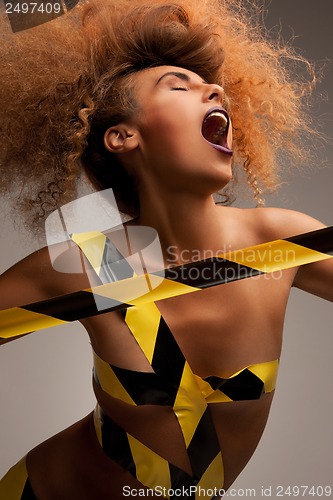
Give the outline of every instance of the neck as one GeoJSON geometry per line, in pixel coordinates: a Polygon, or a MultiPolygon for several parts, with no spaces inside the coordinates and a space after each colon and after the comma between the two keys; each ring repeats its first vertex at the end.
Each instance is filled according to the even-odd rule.
{"type": "Polygon", "coordinates": [[[212,196],[203,197],[199,198],[187,193],[174,193],[166,195],[147,193],[140,197],[140,217],[135,222],[140,225],[152,227],[157,231],[165,258],[166,263],[173,265],[184,263],[187,261],[204,257],[204,251],[211,250],[219,250],[223,241],[223,236],[226,232],[226,226],[223,215],[223,208],[216,206],[212,196]]]}

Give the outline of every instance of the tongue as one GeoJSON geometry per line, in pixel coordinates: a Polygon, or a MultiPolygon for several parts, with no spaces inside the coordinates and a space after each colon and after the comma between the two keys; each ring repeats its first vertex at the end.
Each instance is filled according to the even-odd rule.
{"type": "Polygon", "coordinates": [[[213,116],[209,117],[204,121],[202,129],[202,133],[205,139],[210,142],[214,144],[220,144],[226,130],[226,119],[221,116],[213,116]],[[218,133],[221,126],[223,133],[218,133]]]}

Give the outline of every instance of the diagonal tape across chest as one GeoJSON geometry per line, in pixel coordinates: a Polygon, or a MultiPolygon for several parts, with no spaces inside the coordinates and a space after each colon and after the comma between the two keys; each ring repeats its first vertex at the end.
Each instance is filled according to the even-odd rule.
{"type": "MultiPolygon", "coordinates": [[[[223,480],[223,466],[219,443],[208,405],[197,383],[196,378],[186,360],[171,332],[155,305],[154,315],[156,323],[153,327],[151,316],[148,321],[148,329],[144,328],[144,316],[140,320],[141,330],[135,320],[141,315],[146,316],[149,311],[153,313],[151,304],[148,312],[145,307],[135,308],[134,318],[132,314],[134,308],[128,311],[129,316],[126,320],[139,345],[144,338],[142,349],[146,355],[151,357],[151,365],[154,372],[142,373],[115,367],[100,360],[99,365],[104,364],[104,371],[95,370],[98,382],[103,389],[107,387],[111,371],[119,383],[109,387],[109,394],[136,405],[147,404],[167,405],[172,407],[181,429],[192,470],[192,477],[172,464],[169,464],[170,483],[173,488],[178,484],[199,484],[203,481],[221,487],[223,480]]],[[[136,465],[136,477],[141,480],[147,463],[143,457],[147,457],[156,464],[160,463],[161,457],[152,458],[156,455],[152,450],[148,451],[143,443],[139,443],[132,437],[128,437],[133,456],[133,460],[136,465]]]]}
{"type": "MultiPolygon", "coordinates": [[[[151,488],[163,484],[170,487],[199,485],[203,488],[222,487],[224,474],[222,457],[217,436],[210,412],[209,403],[223,402],[241,399],[258,399],[263,392],[268,392],[274,388],[275,384],[274,376],[267,376],[273,371],[270,363],[250,366],[226,379],[214,376],[203,379],[193,373],[169,328],[154,302],[150,302],[129,308],[124,314],[124,318],[132,334],[152,368],[153,372],[139,372],[111,365],[95,354],[94,377],[96,382],[104,392],[131,405],[164,405],[171,406],[181,429],[192,470],[192,476],[169,462],[132,436],[101,411],[101,418],[96,420],[95,425],[100,442],[107,454],[125,468],[143,484],[151,488]]],[[[84,244],[80,243],[80,247],[94,267],[102,282],[118,277],[111,272],[114,258],[119,260],[123,258],[116,249],[110,252],[110,243],[99,237],[92,260],[91,251],[87,252],[84,244]]],[[[130,277],[134,275],[130,266],[123,268],[122,277],[130,277]]]]}

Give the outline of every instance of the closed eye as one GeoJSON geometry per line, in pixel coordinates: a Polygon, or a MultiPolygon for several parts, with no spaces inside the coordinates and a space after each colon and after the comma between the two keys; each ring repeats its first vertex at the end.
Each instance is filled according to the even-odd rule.
{"type": "Polygon", "coordinates": [[[177,90],[187,91],[188,89],[184,87],[174,87],[170,90],[174,91],[177,90]]]}

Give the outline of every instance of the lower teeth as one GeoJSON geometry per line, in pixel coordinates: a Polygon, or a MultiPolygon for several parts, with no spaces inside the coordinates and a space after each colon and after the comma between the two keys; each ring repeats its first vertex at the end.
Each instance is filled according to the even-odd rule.
{"type": "Polygon", "coordinates": [[[226,129],[225,127],[220,127],[215,135],[213,139],[213,141],[215,144],[219,144],[219,141],[223,134],[225,133],[226,129]]]}

